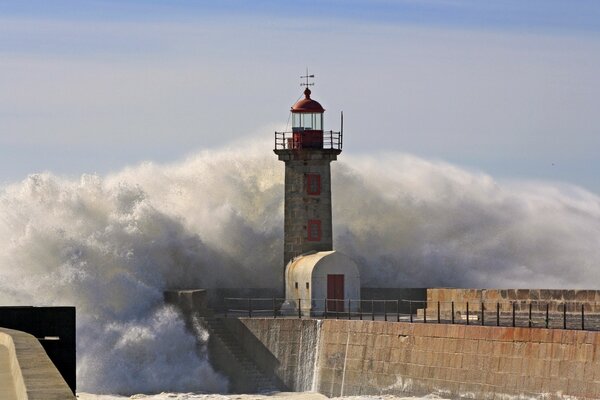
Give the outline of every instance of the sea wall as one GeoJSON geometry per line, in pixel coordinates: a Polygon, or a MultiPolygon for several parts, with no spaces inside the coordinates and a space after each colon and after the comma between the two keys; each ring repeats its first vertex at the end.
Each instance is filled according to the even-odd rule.
{"type": "Polygon", "coordinates": [[[393,394],[398,395],[423,395],[435,393],[448,398],[503,399],[519,398],[570,399],[600,399],[600,333],[583,331],[431,324],[339,320],[253,319],[242,318],[238,321],[237,334],[246,350],[269,361],[264,366],[272,371],[292,390],[315,390],[328,396],[369,395],[393,394]]]}
{"type": "Polygon", "coordinates": [[[34,307],[12,306],[0,306],[0,327],[28,333],[37,339],[36,343],[42,347],[45,353],[70,387],[73,395],[76,391],[76,307],[34,307]]]}
{"type": "Polygon", "coordinates": [[[22,332],[8,329],[0,328],[0,369],[0,398],[10,400],[59,400],[76,399],[69,387],[46,353],[39,341],[32,335],[22,332]]]}

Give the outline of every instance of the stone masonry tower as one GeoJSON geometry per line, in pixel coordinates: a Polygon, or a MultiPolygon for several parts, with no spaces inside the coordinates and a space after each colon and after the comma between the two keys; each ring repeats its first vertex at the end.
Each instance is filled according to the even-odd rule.
{"type": "Polygon", "coordinates": [[[308,79],[315,76],[306,74],[306,79],[304,97],[291,107],[292,125],[292,132],[275,132],[275,153],[281,161],[285,162],[284,249],[284,266],[293,258],[309,251],[326,251],[333,250],[332,231],[332,211],[330,165],[331,161],[335,161],[342,150],[342,132],[324,131],[323,126],[324,109],[319,102],[312,99],[308,79]]]}

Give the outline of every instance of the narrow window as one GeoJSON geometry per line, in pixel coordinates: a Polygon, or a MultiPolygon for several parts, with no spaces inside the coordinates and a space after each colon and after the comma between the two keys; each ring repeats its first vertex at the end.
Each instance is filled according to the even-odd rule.
{"type": "Polygon", "coordinates": [[[310,220],[308,221],[307,230],[307,240],[310,241],[320,241],[321,239],[322,232],[321,231],[321,221],[319,220],[310,220]]]}
{"type": "Polygon", "coordinates": [[[318,174],[307,174],[306,177],[306,190],[308,195],[320,195],[321,191],[321,182],[320,175],[318,174]]]}
{"type": "Polygon", "coordinates": [[[306,282],[306,288],[308,291],[309,287],[309,282],[306,282]]]}
{"type": "Polygon", "coordinates": [[[295,282],[295,289],[298,289],[298,282],[295,282]]]}

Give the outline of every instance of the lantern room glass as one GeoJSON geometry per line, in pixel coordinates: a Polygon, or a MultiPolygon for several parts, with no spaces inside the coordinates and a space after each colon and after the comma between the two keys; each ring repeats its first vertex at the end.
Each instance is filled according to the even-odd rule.
{"type": "Polygon", "coordinates": [[[292,127],[294,131],[301,130],[319,130],[319,131],[323,129],[323,113],[292,113],[292,127]]]}

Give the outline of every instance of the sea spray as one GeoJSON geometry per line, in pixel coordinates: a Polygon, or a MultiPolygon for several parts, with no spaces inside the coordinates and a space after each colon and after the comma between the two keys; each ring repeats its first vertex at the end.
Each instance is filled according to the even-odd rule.
{"type": "MultiPolygon", "coordinates": [[[[171,166],[147,163],[104,177],[86,174],[79,179],[60,178],[49,173],[31,175],[26,180],[0,188],[0,301],[4,304],[77,306],[78,386],[87,392],[126,393],[169,390],[182,391],[221,391],[226,382],[212,371],[204,355],[195,353],[195,341],[173,309],[163,305],[163,289],[249,286],[280,287],[283,225],[283,168],[267,147],[244,147],[204,152],[171,166]]],[[[483,174],[469,172],[450,165],[400,154],[372,157],[353,157],[347,154],[332,166],[335,247],[358,261],[363,287],[439,286],[585,288],[600,280],[600,197],[577,187],[541,183],[500,183],[483,174]]],[[[305,386],[311,390],[310,377],[305,386]]]]}
{"type": "Polygon", "coordinates": [[[34,305],[75,305],[77,309],[77,376],[79,389],[101,393],[122,393],[201,390],[208,391],[222,391],[226,389],[226,381],[212,370],[205,355],[196,353],[196,338],[187,331],[177,312],[163,304],[163,290],[168,287],[188,284],[201,285],[209,280],[202,266],[218,263],[219,258],[192,233],[188,232],[178,220],[164,214],[153,207],[147,196],[139,186],[122,182],[111,186],[96,176],[84,176],[78,181],[63,180],[49,174],[31,175],[25,182],[4,188],[0,198],[0,298],[1,304],[34,305]]]}

